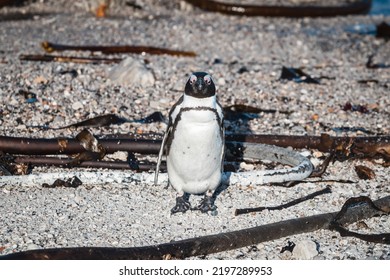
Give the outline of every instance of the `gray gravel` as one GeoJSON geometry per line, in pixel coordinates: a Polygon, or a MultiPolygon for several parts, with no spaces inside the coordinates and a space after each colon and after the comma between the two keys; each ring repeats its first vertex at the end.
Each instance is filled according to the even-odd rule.
{"type": "MultiPolygon", "coordinates": [[[[167,116],[169,109],[179,97],[190,72],[200,70],[210,72],[217,83],[219,100],[223,105],[244,104],[267,109],[277,109],[276,114],[260,113],[258,119],[226,122],[228,133],[312,135],[328,134],[342,136],[367,135],[361,131],[343,131],[330,129],[340,127],[362,128],[376,134],[390,134],[390,101],[389,96],[390,68],[367,69],[365,65],[369,55],[374,54],[374,62],[390,65],[389,57],[390,43],[369,34],[360,34],[374,29],[375,25],[390,18],[381,15],[341,17],[326,19],[297,19],[233,17],[203,12],[177,1],[146,1],[138,1],[143,9],[112,7],[112,17],[99,19],[77,4],[61,5],[61,1],[39,1],[23,7],[2,8],[0,17],[16,12],[45,12],[49,14],[26,20],[1,22],[0,37],[0,135],[38,137],[74,137],[81,129],[42,130],[31,126],[47,124],[52,127],[60,127],[103,114],[114,113],[129,119],[138,119],[158,110],[167,116]],[[19,60],[20,54],[44,54],[39,44],[45,40],[65,44],[120,44],[149,45],[197,52],[197,58],[165,56],[133,55],[134,60],[146,61],[155,78],[153,86],[114,84],[107,76],[116,65],[24,62],[19,60]],[[324,77],[319,85],[279,81],[282,66],[301,68],[314,77],[324,77]],[[369,114],[341,110],[347,102],[368,107],[369,114]],[[38,102],[28,104],[19,90],[29,90],[37,95],[38,102]]],[[[323,177],[324,183],[315,180],[289,188],[266,185],[245,187],[232,184],[217,196],[218,216],[192,212],[170,216],[176,195],[173,189],[136,183],[90,185],[86,182],[76,189],[63,188],[47,189],[40,186],[7,185],[0,188],[0,255],[29,249],[78,246],[111,246],[120,247],[148,245],[241,229],[288,219],[337,211],[349,197],[365,195],[375,199],[390,195],[389,170],[376,161],[357,160],[332,163],[323,177]],[[287,209],[239,216],[233,215],[235,208],[278,205],[321,189],[329,184],[333,192],[287,209]],[[364,165],[376,171],[376,179],[360,181],[354,170],[354,165],[364,165]],[[350,180],[354,183],[325,182],[338,179],[350,180]]],[[[390,245],[368,243],[354,238],[341,238],[338,233],[321,230],[305,234],[296,235],[239,249],[206,256],[211,259],[390,259],[390,245]],[[303,254],[279,253],[289,240],[299,245],[303,254]]],[[[163,123],[126,123],[109,127],[89,129],[96,135],[119,133],[162,133],[167,126],[163,123]]],[[[390,232],[390,221],[387,215],[366,220],[361,224],[351,225],[350,229],[373,233],[390,232]]],[[[323,155],[316,151],[304,151],[316,165],[322,162],[323,155]]],[[[68,171],[56,168],[38,167],[32,170],[33,174],[68,171]]],[[[68,51],[65,55],[89,55],[68,51]]],[[[195,204],[201,197],[195,196],[190,198],[195,204]]],[[[123,153],[111,157],[123,158],[123,153]]]]}

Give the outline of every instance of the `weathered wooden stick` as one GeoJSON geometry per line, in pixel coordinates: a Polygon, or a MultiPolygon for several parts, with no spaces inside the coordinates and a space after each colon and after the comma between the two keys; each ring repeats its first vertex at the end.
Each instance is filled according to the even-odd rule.
{"type": "MultiPolygon", "coordinates": [[[[73,165],[73,159],[67,158],[45,157],[21,157],[19,156],[14,158],[14,163],[19,163],[30,164],[38,166],[57,166],[66,168],[69,167],[78,167],[93,168],[116,169],[124,170],[143,171],[149,171],[155,169],[155,164],[151,163],[136,163],[132,164],[128,162],[124,161],[95,161],[91,160],[83,161],[76,165],[73,165]]],[[[161,167],[164,172],[166,170],[165,165],[161,167]]]]}
{"type": "Polygon", "coordinates": [[[255,212],[260,212],[264,210],[281,210],[298,204],[302,202],[306,201],[315,197],[322,194],[331,193],[331,189],[328,185],[326,188],[315,192],[303,197],[296,199],[284,204],[276,206],[257,207],[253,208],[246,208],[236,209],[235,212],[235,216],[239,215],[244,214],[255,212]]]}
{"type": "Polygon", "coordinates": [[[204,10],[212,12],[217,12],[230,15],[253,16],[280,17],[329,17],[356,14],[366,14],[370,9],[372,0],[354,1],[345,5],[333,6],[328,5],[324,6],[307,5],[303,6],[283,6],[253,5],[240,4],[239,2],[233,4],[227,3],[223,3],[222,1],[204,0],[185,0],[195,6],[204,10]]]}
{"type": "Polygon", "coordinates": [[[50,53],[56,51],[65,51],[69,50],[76,51],[83,51],[100,52],[105,54],[126,53],[132,53],[139,54],[146,53],[156,55],[163,55],[184,56],[195,57],[196,53],[189,51],[182,51],[156,47],[146,46],[133,46],[129,45],[119,46],[96,46],[88,45],[90,46],[69,45],[57,44],[46,41],[42,42],[42,46],[46,52],[50,53]]]}
{"type": "Polygon", "coordinates": [[[20,60],[29,61],[51,62],[63,62],[84,63],[102,63],[107,64],[114,63],[118,63],[122,61],[122,59],[118,58],[112,58],[90,57],[81,57],[71,56],[51,55],[20,55],[19,58],[20,60]]]}
{"type": "MultiPolygon", "coordinates": [[[[102,259],[108,260],[154,259],[163,259],[168,257],[182,259],[194,256],[206,255],[239,248],[281,238],[292,235],[315,231],[321,229],[328,229],[330,225],[339,212],[333,212],[312,216],[288,220],[241,230],[193,238],[161,244],[149,246],[124,248],[100,247],[57,248],[34,250],[27,251],[1,256],[0,259],[8,260],[15,259],[39,259],[43,260],[66,259],[80,260],[85,259],[95,260],[102,259]]],[[[366,204],[361,204],[349,209],[343,216],[339,222],[344,225],[356,222],[363,219],[367,219],[373,216],[382,213],[366,204]]],[[[380,208],[390,207],[390,195],[373,202],[380,208]]]]}

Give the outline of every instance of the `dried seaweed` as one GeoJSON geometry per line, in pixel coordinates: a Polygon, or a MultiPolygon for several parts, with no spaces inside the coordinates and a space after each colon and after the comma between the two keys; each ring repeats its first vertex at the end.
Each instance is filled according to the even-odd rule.
{"type": "Polygon", "coordinates": [[[308,200],[320,195],[328,193],[331,193],[331,189],[328,185],[327,187],[321,190],[315,192],[303,197],[294,200],[284,204],[276,206],[261,207],[249,208],[236,209],[235,212],[235,216],[254,212],[260,212],[264,210],[280,210],[296,205],[300,203],[308,200]]]}
{"type": "Polygon", "coordinates": [[[21,55],[20,54],[19,59],[25,61],[29,61],[50,62],[62,62],[83,63],[105,63],[103,64],[118,63],[122,61],[122,59],[120,58],[113,58],[91,57],[80,57],[72,56],[50,55],[31,55],[27,54],[29,55],[21,55]]]}
{"type": "Polygon", "coordinates": [[[0,153],[0,173],[2,176],[23,175],[28,174],[29,170],[30,172],[30,167],[28,163],[16,162],[15,161],[15,157],[10,155],[4,154],[1,150],[0,153]]]}
{"type": "Polygon", "coordinates": [[[378,134],[374,132],[363,127],[351,127],[347,126],[335,127],[331,127],[328,125],[321,122],[318,124],[323,128],[329,130],[331,130],[337,133],[341,133],[356,132],[362,132],[369,135],[375,135],[378,134]]]}
{"type": "Polygon", "coordinates": [[[97,46],[93,45],[89,46],[69,45],[57,44],[46,41],[43,41],[41,45],[46,52],[51,53],[55,51],[81,51],[100,52],[106,54],[130,53],[141,54],[146,53],[154,55],[163,55],[184,56],[195,57],[196,53],[189,51],[182,51],[156,47],[146,46],[132,46],[128,45],[120,46],[97,46]]]}
{"type": "Polygon", "coordinates": [[[38,18],[44,17],[53,16],[53,13],[39,12],[11,12],[13,13],[2,14],[0,17],[0,22],[11,21],[17,21],[30,20],[34,20],[38,18]]]}
{"type": "Polygon", "coordinates": [[[366,63],[366,68],[371,69],[390,68],[390,65],[385,63],[376,63],[372,62],[374,61],[375,54],[370,54],[366,63]]]}
{"type": "Polygon", "coordinates": [[[37,97],[35,93],[30,91],[23,90],[19,90],[18,94],[23,95],[26,100],[27,103],[33,103],[37,101],[37,97]]]}
{"type": "Polygon", "coordinates": [[[359,196],[361,197],[356,197],[348,199],[345,203],[340,211],[330,223],[329,228],[330,230],[334,230],[339,232],[341,236],[350,236],[358,238],[368,242],[390,244],[390,233],[374,234],[362,234],[355,232],[350,231],[345,228],[340,221],[348,214],[348,211],[353,211],[353,209],[362,205],[367,205],[379,214],[390,214],[390,209],[389,205],[384,206],[378,205],[374,202],[368,197],[364,196],[359,196]]]}
{"type": "Polygon", "coordinates": [[[282,248],[280,252],[281,254],[285,252],[286,251],[292,252],[296,245],[294,242],[290,241],[288,241],[288,244],[282,248]]]}
{"type": "Polygon", "coordinates": [[[81,162],[86,161],[95,160],[99,160],[103,159],[106,153],[106,151],[104,148],[92,134],[92,133],[85,129],[78,134],[77,134],[76,138],[79,142],[84,148],[85,150],[78,154],[76,156],[68,165],[71,166],[78,166],[81,162]]]}
{"type": "MultiPolygon", "coordinates": [[[[67,248],[57,248],[33,250],[26,251],[0,256],[1,260],[22,259],[40,259],[55,260],[53,259],[79,260],[86,259],[91,260],[104,259],[108,260],[155,259],[164,259],[168,256],[177,259],[182,259],[195,256],[202,256],[223,251],[231,250],[264,242],[302,233],[310,232],[322,229],[329,229],[331,223],[338,217],[336,222],[345,225],[361,220],[370,218],[380,213],[378,210],[365,204],[361,204],[351,208],[341,216],[337,212],[321,214],[307,217],[292,219],[245,229],[217,234],[198,237],[161,244],[139,247],[122,248],[114,247],[89,247],[67,248]]],[[[390,195],[374,202],[379,209],[390,208],[390,195]]]]}
{"type": "Polygon", "coordinates": [[[317,6],[313,5],[295,6],[281,6],[253,5],[247,5],[239,3],[225,3],[221,1],[205,0],[187,0],[185,1],[201,9],[212,12],[217,12],[230,15],[253,16],[280,17],[329,17],[356,14],[366,14],[370,9],[371,5],[371,1],[369,0],[354,1],[345,5],[333,6],[317,6]]]}
{"type": "Polygon", "coordinates": [[[224,112],[224,116],[226,120],[234,121],[237,120],[241,119],[248,120],[259,118],[258,114],[263,113],[267,113],[273,114],[279,112],[277,113],[286,114],[290,114],[293,112],[280,110],[272,109],[263,109],[243,104],[233,104],[235,105],[226,106],[223,108],[224,112]]]}
{"type": "Polygon", "coordinates": [[[53,184],[48,184],[46,183],[42,184],[42,187],[47,188],[66,187],[69,188],[76,188],[81,185],[82,185],[82,181],[78,178],[75,176],[65,181],[60,179],[55,180],[53,184]]]}
{"type": "Polygon", "coordinates": [[[153,113],[144,118],[138,119],[139,120],[135,120],[132,122],[145,123],[162,122],[166,122],[166,120],[164,116],[161,112],[157,111],[153,113]]]}
{"type": "Polygon", "coordinates": [[[128,121],[127,119],[118,116],[114,114],[106,114],[108,115],[103,115],[92,118],[79,122],[62,127],[56,128],[54,129],[63,129],[73,127],[100,127],[112,125],[117,124],[122,124],[128,121]]]}
{"type": "Polygon", "coordinates": [[[390,38],[390,26],[389,24],[385,22],[382,22],[376,26],[376,37],[381,38],[386,38],[386,39],[390,38]]]}
{"type": "Polygon", "coordinates": [[[361,165],[356,165],[355,168],[355,170],[359,178],[365,180],[370,180],[375,178],[376,177],[375,172],[371,169],[365,166],[361,165]]]}
{"type": "Polygon", "coordinates": [[[342,110],[345,111],[359,112],[364,114],[369,113],[369,111],[366,105],[357,105],[351,104],[349,101],[342,106],[342,110]]]}
{"type": "MultiPolygon", "coordinates": [[[[164,117],[161,112],[153,112],[153,113],[143,118],[134,120],[130,120],[116,115],[117,114],[110,114],[102,115],[88,119],[72,124],[65,126],[53,128],[46,125],[34,126],[36,128],[51,129],[56,130],[69,128],[88,127],[101,127],[113,125],[119,125],[128,122],[143,123],[162,122],[166,121],[164,117]]],[[[32,127],[31,125],[27,127],[32,127]]]]}
{"type": "MultiPolygon", "coordinates": [[[[117,169],[122,170],[130,170],[140,172],[149,171],[155,169],[155,163],[150,162],[146,161],[140,161],[136,160],[132,161],[122,161],[114,160],[116,161],[100,160],[99,161],[93,160],[83,160],[77,164],[78,167],[89,168],[117,169]]],[[[18,164],[23,164],[35,166],[56,166],[64,168],[73,168],[72,164],[74,161],[74,159],[68,158],[61,158],[50,156],[51,157],[41,156],[28,157],[24,156],[18,156],[14,158],[14,162],[18,164]]],[[[166,170],[165,164],[161,164],[161,169],[164,173],[166,170]]]]}
{"type": "Polygon", "coordinates": [[[331,152],[329,156],[327,157],[326,158],[320,166],[317,166],[310,176],[311,177],[321,177],[325,172],[331,161],[334,160],[335,156],[335,152],[331,152]]]}
{"type": "Polygon", "coordinates": [[[303,83],[320,84],[320,81],[317,79],[312,78],[312,77],[304,72],[300,69],[296,68],[288,67],[283,66],[282,69],[281,75],[279,79],[282,80],[288,80],[293,81],[299,83],[303,83]]]}

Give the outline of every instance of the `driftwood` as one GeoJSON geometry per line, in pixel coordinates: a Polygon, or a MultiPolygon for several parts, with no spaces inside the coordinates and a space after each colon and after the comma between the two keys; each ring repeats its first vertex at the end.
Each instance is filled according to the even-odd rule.
{"type": "Polygon", "coordinates": [[[353,223],[363,219],[367,219],[379,214],[388,213],[390,208],[390,195],[374,202],[375,208],[369,203],[361,203],[352,207],[348,207],[348,212],[344,206],[341,212],[335,212],[288,220],[246,229],[206,236],[198,237],[151,246],[124,248],[100,247],[57,248],[34,250],[27,251],[1,256],[0,259],[46,259],[50,260],[59,259],[104,259],[108,260],[131,259],[162,259],[171,258],[182,259],[194,256],[200,256],[239,248],[281,238],[292,235],[324,229],[330,229],[335,223],[345,225],[353,223]]]}
{"type": "Polygon", "coordinates": [[[104,63],[102,64],[118,63],[122,61],[122,59],[118,58],[112,58],[90,57],[83,57],[73,56],[51,55],[21,55],[20,54],[19,59],[25,61],[29,61],[50,62],[62,62],[83,63],[104,63]]]}
{"type": "MultiPolygon", "coordinates": [[[[13,158],[13,162],[17,164],[27,164],[43,166],[56,166],[66,168],[79,167],[92,168],[115,169],[124,170],[143,171],[147,171],[154,170],[156,166],[155,163],[143,162],[138,162],[116,161],[98,161],[90,160],[82,161],[76,164],[75,164],[73,159],[68,158],[46,157],[42,156],[36,157],[19,156],[13,158]]],[[[161,170],[166,171],[165,165],[163,165],[161,170]]]]}
{"type": "Polygon", "coordinates": [[[91,46],[68,45],[56,44],[49,42],[45,41],[41,44],[45,51],[49,53],[56,51],[81,51],[100,52],[105,54],[128,53],[132,53],[139,54],[146,53],[154,55],[163,55],[184,56],[195,57],[196,53],[188,51],[182,51],[156,47],[146,46],[132,46],[128,45],[122,46],[91,46]]]}
{"type": "Polygon", "coordinates": [[[297,6],[286,6],[250,5],[245,5],[238,2],[233,4],[227,3],[223,3],[222,1],[204,0],[185,0],[189,3],[204,10],[212,12],[217,12],[231,15],[252,16],[283,17],[321,17],[342,16],[354,14],[366,14],[370,9],[372,0],[354,1],[345,5],[333,6],[317,6],[313,5],[297,6]]]}
{"type": "Polygon", "coordinates": [[[302,202],[306,201],[315,197],[322,194],[331,193],[331,189],[328,185],[326,188],[319,191],[317,191],[308,195],[307,196],[296,199],[284,204],[276,206],[260,207],[252,208],[248,208],[236,209],[235,212],[235,216],[239,215],[244,214],[255,212],[260,212],[264,210],[281,210],[298,204],[302,202]]]}

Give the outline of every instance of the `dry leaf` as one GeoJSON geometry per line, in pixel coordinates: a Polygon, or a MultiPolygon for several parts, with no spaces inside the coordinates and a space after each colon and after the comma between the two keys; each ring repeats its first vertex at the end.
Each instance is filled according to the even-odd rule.
{"type": "Polygon", "coordinates": [[[370,180],[375,178],[376,177],[375,172],[371,169],[365,166],[361,165],[357,165],[356,167],[355,165],[355,170],[359,178],[365,180],[370,180]]]}
{"type": "Polygon", "coordinates": [[[97,9],[96,8],[95,16],[99,18],[103,18],[106,17],[106,11],[108,7],[104,2],[102,5],[101,3],[97,9]]]}

